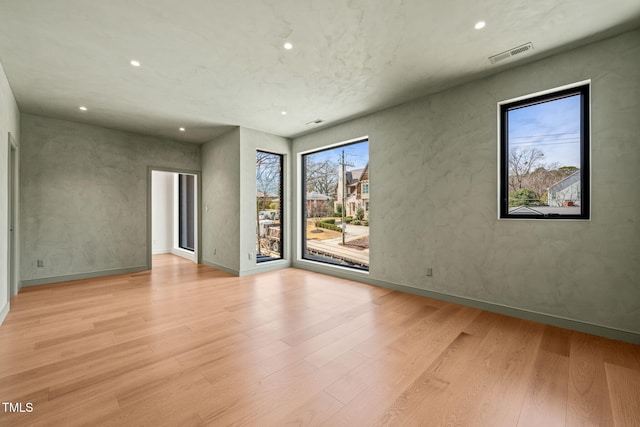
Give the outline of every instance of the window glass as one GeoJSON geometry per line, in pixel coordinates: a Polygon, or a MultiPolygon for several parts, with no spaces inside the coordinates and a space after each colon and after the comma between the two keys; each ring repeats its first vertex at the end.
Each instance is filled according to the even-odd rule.
{"type": "Polygon", "coordinates": [[[369,175],[368,140],[362,140],[357,142],[313,152],[302,156],[303,168],[302,184],[303,192],[303,258],[310,260],[365,270],[369,270],[369,175]]]}
{"type": "Polygon", "coordinates": [[[283,155],[275,154],[261,151],[257,151],[256,158],[256,187],[257,191],[256,200],[256,262],[262,262],[275,260],[283,258],[283,201],[282,194],[283,172],[283,155]]]}

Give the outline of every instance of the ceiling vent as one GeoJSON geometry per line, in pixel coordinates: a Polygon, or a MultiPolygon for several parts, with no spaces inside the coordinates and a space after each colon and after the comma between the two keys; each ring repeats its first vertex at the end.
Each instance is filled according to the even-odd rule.
{"type": "Polygon", "coordinates": [[[521,45],[504,52],[489,57],[489,61],[493,64],[506,59],[533,49],[533,46],[531,42],[521,45]]]}
{"type": "Polygon", "coordinates": [[[316,125],[321,123],[324,121],[321,119],[316,119],[306,123],[306,125],[316,125]]]}

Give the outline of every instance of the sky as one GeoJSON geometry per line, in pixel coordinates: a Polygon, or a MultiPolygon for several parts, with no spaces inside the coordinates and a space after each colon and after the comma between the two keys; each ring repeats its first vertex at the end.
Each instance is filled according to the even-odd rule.
{"type": "Polygon", "coordinates": [[[364,168],[368,162],[369,155],[368,152],[368,141],[366,141],[344,146],[341,146],[308,155],[312,160],[317,162],[327,160],[327,159],[338,164],[340,161],[342,150],[345,152],[345,162],[348,163],[347,170],[351,170],[355,169],[364,168]]]}
{"type": "Polygon", "coordinates": [[[539,148],[544,154],[543,163],[548,164],[556,163],[560,166],[571,166],[580,167],[580,94],[569,97],[508,111],[509,131],[509,148],[539,148]]]}

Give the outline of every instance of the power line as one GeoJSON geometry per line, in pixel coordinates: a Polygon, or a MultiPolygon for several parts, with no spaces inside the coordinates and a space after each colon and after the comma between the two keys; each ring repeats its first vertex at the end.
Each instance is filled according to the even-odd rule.
{"type": "Polygon", "coordinates": [[[575,141],[573,142],[552,142],[544,143],[529,142],[511,143],[508,145],[513,146],[542,146],[561,145],[574,144],[578,144],[581,142],[579,141],[575,141]]]}
{"type": "Polygon", "coordinates": [[[538,135],[522,136],[518,136],[510,137],[510,139],[525,138],[531,138],[546,137],[553,136],[572,135],[578,135],[581,133],[579,132],[573,132],[569,133],[565,133],[547,134],[538,135]]]}

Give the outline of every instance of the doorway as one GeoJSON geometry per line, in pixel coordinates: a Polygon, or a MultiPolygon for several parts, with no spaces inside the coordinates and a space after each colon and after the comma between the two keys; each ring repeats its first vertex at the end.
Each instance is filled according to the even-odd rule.
{"type": "Polygon", "coordinates": [[[199,263],[199,172],[154,168],[150,168],[149,233],[149,265],[151,269],[153,255],[170,253],[190,260],[199,263]]]}

